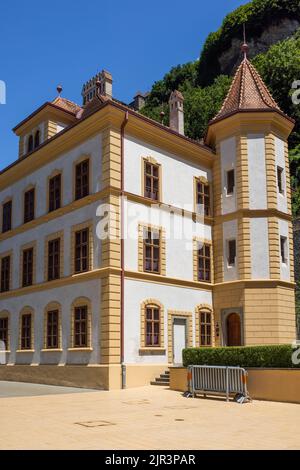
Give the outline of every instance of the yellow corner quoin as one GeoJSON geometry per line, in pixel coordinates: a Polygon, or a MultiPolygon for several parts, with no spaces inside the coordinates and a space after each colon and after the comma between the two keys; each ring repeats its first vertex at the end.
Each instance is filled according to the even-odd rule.
{"type": "MultiPolygon", "coordinates": [[[[291,191],[288,157],[288,138],[295,124],[278,107],[250,62],[245,58],[238,70],[229,93],[218,115],[210,122],[203,142],[195,141],[183,135],[184,108],[182,94],[174,93],[170,102],[171,126],[159,124],[112,97],[111,80],[100,90],[92,89],[81,106],[61,97],[45,104],[18,125],[14,130],[19,139],[19,159],[0,173],[0,340],[4,342],[8,364],[0,367],[0,379],[107,389],[147,385],[171,366],[184,347],[202,347],[285,344],[295,341],[295,293],[291,191]],[[58,208],[50,212],[49,179],[60,174],[60,188],[52,197],[59,198],[58,208]],[[31,189],[35,190],[30,209],[34,217],[24,225],[24,193],[31,189]],[[184,223],[184,235],[172,237],[166,217],[171,212],[170,224],[184,223]],[[145,243],[145,230],[159,234],[158,243],[145,243]],[[60,239],[59,252],[49,256],[49,242],[60,239]],[[56,267],[56,278],[49,281],[49,262],[56,267]],[[75,170],[81,162],[88,162],[86,173],[75,170]],[[207,205],[202,215],[198,210],[199,199],[207,205]],[[24,251],[33,249],[32,256],[24,257],[24,251]],[[198,252],[203,243],[208,250],[198,252]],[[121,239],[129,227],[128,238],[121,239]]],[[[107,72],[101,79],[110,80],[107,72]]]]}

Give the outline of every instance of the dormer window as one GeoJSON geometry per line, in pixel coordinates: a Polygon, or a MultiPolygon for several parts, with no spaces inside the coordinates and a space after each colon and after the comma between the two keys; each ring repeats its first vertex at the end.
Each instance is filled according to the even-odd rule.
{"type": "Polygon", "coordinates": [[[40,143],[40,132],[38,129],[35,134],[34,143],[34,148],[37,149],[35,148],[39,147],[40,143]]]}
{"type": "Polygon", "coordinates": [[[34,144],[33,137],[31,134],[28,139],[27,151],[28,153],[32,152],[34,144]]]}

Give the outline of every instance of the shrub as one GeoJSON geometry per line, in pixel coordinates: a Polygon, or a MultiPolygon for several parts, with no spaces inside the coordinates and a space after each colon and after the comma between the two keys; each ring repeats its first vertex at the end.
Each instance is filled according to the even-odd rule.
{"type": "Polygon", "coordinates": [[[185,349],[183,352],[183,360],[184,366],[195,365],[207,365],[230,366],[238,366],[247,368],[251,367],[262,368],[291,368],[300,367],[300,365],[297,366],[292,363],[292,355],[294,351],[291,345],[271,345],[269,346],[233,347],[205,348],[195,348],[185,349]]]}

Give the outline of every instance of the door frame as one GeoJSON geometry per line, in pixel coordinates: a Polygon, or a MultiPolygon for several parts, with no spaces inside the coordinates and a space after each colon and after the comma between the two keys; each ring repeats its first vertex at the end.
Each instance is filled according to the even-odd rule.
{"type": "Polygon", "coordinates": [[[240,316],[241,332],[241,346],[245,346],[244,322],[244,315],[243,308],[239,307],[238,308],[234,308],[222,309],[221,312],[222,337],[221,340],[222,346],[227,347],[227,320],[228,316],[234,313],[238,314],[240,316]]]}
{"type": "Polygon", "coordinates": [[[174,356],[173,357],[174,351],[174,318],[182,319],[186,320],[186,344],[188,348],[193,346],[193,312],[175,311],[169,310],[168,313],[168,360],[169,364],[173,364],[174,356]]]}

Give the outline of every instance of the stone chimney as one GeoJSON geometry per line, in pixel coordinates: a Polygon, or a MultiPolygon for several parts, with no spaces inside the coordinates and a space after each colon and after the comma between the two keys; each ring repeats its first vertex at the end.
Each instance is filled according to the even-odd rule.
{"type": "Polygon", "coordinates": [[[108,71],[103,70],[101,73],[99,73],[83,85],[82,93],[83,101],[83,105],[85,105],[89,102],[96,96],[97,90],[97,82],[101,82],[100,90],[100,94],[109,98],[112,98],[112,85],[113,81],[112,76],[108,71]]]}
{"type": "Polygon", "coordinates": [[[134,99],[133,106],[136,111],[140,111],[145,105],[146,97],[146,95],[139,91],[138,91],[134,97],[134,99]]]}
{"type": "Polygon", "coordinates": [[[182,94],[178,91],[176,90],[171,93],[171,94],[169,102],[170,110],[170,128],[180,134],[184,135],[184,107],[183,109],[184,98],[182,94]]]}

